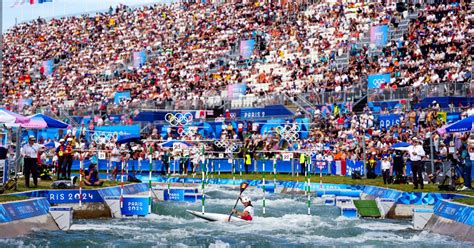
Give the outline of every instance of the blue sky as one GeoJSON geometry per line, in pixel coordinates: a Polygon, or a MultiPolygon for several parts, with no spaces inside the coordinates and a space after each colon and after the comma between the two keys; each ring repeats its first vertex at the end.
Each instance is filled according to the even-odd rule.
{"type": "Polygon", "coordinates": [[[111,6],[115,6],[119,4],[125,4],[130,6],[148,4],[161,2],[162,3],[168,3],[173,1],[171,0],[55,0],[51,3],[38,4],[32,5],[29,4],[29,0],[25,0],[25,4],[14,7],[10,7],[17,0],[2,0],[2,33],[6,32],[10,28],[15,25],[15,20],[19,23],[34,19],[40,16],[46,18],[68,15],[76,15],[89,12],[106,10],[111,6]]]}

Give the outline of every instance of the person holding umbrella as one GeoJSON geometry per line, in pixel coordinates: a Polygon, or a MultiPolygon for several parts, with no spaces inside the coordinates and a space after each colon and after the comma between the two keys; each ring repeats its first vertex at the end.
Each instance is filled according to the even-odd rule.
{"type": "Polygon", "coordinates": [[[35,143],[36,139],[34,136],[29,136],[28,143],[23,146],[21,150],[21,154],[24,160],[24,169],[25,183],[25,187],[30,188],[30,174],[32,174],[35,189],[38,185],[38,171],[37,158],[41,147],[39,144],[35,143]]]}

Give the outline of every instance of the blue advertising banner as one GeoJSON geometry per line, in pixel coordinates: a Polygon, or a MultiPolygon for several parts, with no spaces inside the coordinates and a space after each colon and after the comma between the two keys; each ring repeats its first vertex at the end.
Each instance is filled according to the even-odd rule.
{"type": "Polygon", "coordinates": [[[448,113],[447,114],[446,119],[446,123],[449,124],[453,123],[459,120],[460,120],[460,114],[462,113],[456,112],[450,112],[448,113]]]}
{"type": "Polygon", "coordinates": [[[444,200],[437,203],[434,208],[434,213],[439,216],[471,226],[474,226],[474,207],[465,205],[463,205],[452,202],[444,201],[444,200]]]}
{"type": "Polygon", "coordinates": [[[227,87],[227,97],[230,99],[235,99],[241,97],[245,95],[247,90],[247,84],[243,83],[239,84],[235,84],[229,85],[227,87]]]}
{"type": "Polygon", "coordinates": [[[120,105],[123,101],[132,99],[131,98],[130,91],[124,91],[120,92],[115,92],[114,99],[114,103],[118,105],[120,105]]]}
{"type": "Polygon", "coordinates": [[[48,60],[43,62],[43,75],[45,76],[49,76],[53,74],[53,70],[54,62],[53,60],[48,60]]]}
{"type": "Polygon", "coordinates": [[[253,54],[254,49],[255,45],[255,40],[251,39],[249,40],[242,40],[240,43],[240,56],[244,59],[250,59],[253,54]]]}
{"type": "Polygon", "coordinates": [[[46,196],[48,201],[53,204],[74,203],[80,202],[79,201],[80,196],[82,197],[81,200],[83,202],[103,202],[103,200],[97,190],[82,190],[81,194],[79,194],[79,190],[53,190],[55,191],[50,190],[52,191],[47,191],[47,195],[46,196]]]}
{"type": "Polygon", "coordinates": [[[389,115],[380,115],[379,118],[379,124],[380,128],[389,128],[394,125],[399,125],[400,123],[400,115],[396,114],[391,114],[389,115]]]}
{"type": "Polygon", "coordinates": [[[148,214],[149,210],[149,202],[150,198],[147,196],[124,196],[123,200],[123,204],[121,210],[122,215],[129,216],[133,216],[135,215],[140,216],[144,216],[148,214]]]}
{"type": "Polygon", "coordinates": [[[231,113],[235,113],[236,117],[247,119],[255,119],[273,117],[291,116],[294,115],[291,111],[284,106],[282,105],[273,105],[269,106],[265,106],[264,108],[251,108],[234,110],[234,109],[230,110],[231,113]]]}
{"type": "Polygon", "coordinates": [[[133,55],[133,64],[134,68],[140,68],[144,65],[145,65],[147,57],[146,58],[146,54],[144,50],[143,50],[139,52],[134,52],[133,55]]]}
{"type": "Polygon", "coordinates": [[[116,126],[101,126],[95,127],[94,131],[91,137],[93,140],[97,142],[102,138],[106,140],[111,140],[109,139],[115,136],[117,137],[120,135],[140,135],[140,126],[138,125],[118,125],[116,126]]]}
{"type": "Polygon", "coordinates": [[[389,29],[388,25],[381,25],[379,26],[372,26],[370,30],[370,44],[373,44],[377,46],[385,46],[388,42],[388,33],[389,29]]]}
{"type": "Polygon", "coordinates": [[[185,191],[184,189],[171,189],[169,190],[164,190],[164,200],[167,201],[184,201],[185,199],[184,195],[185,191]]]}
{"type": "Polygon", "coordinates": [[[382,84],[386,84],[390,82],[391,78],[390,72],[386,74],[372,74],[368,76],[368,88],[371,89],[377,89],[381,88],[382,84]]]}
{"type": "Polygon", "coordinates": [[[16,202],[5,203],[0,205],[0,223],[4,223],[22,219],[24,219],[48,214],[50,205],[46,199],[33,199],[29,200],[16,202]]]}
{"type": "MultiPolygon", "coordinates": [[[[69,190],[41,190],[15,194],[15,195],[33,197],[45,197],[48,202],[52,204],[76,203],[78,203],[80,197],[79,190],[73,189],[69,190]]],[[[103,202],[103,199],[97,190],[88,190],[86,189],[81,191],[82,198],[82,202],[103,202]]]]}

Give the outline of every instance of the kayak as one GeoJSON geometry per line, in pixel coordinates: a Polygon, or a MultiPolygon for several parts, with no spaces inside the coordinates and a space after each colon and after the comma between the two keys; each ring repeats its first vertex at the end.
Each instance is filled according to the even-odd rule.
{"type": "MultiPolygon", "coordinates": [[[[209,221],[215,221],[228,222],[229,218],[229,214],[212,213],[204,212],[206,213],[199,212],[201,211],[186,210],[187,212],[196,217],[209,221]]],[[[240,218],[232,216],[230,220],[232,222],[248,222],[248,221],[240,219],[240,218]]]]}

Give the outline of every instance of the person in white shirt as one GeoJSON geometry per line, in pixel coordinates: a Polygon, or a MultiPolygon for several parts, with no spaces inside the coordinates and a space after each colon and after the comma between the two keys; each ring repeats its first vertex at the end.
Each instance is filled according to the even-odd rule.
{"type": "Polygon", "coordinates": [[[35,189],[38,185],[38,175],[39,177],[37,161],[39,152],[41,148],[41,146],[40,145],[35,143],[36,140],[34,136],[29,136],[28,143],[23,146],[21,150],[21,154],[24,159],[24,171],[25,183],[25,187],[29,188],[30,178],[30,172],[32,175],[35,189]]]}
{"type": "Polygon", "coordinates": [[[232,212],[240,217],[241,219],[249,221],[252,221],[254,213],[254,209],[251,203],[251,199],[250,198],[246,196],[243,196],[239,199],[241,199],[241,201],[244,206],[244,210],[241,212],[240,212],[235,209],[232,210],[232,212]]]}
{"type": "Polygon", "coordinates": [[[326,165],[328,169],[327,170],[328,172],[326,173],[330,174],[332,173],[331,169],[331,165],[333,161],[334,160],[330,150],[328,150],[326,155],[324,157],[324,161],[326,161],[326,165]]]}
{"type": "Polygon", "coordinates": [[[421,144],[421,143],[422,142],[415,137],[413,138],[412,139],[413,145],[409,147],[408,151],[411,164],[413,179],[414,189],[418,189],[418,184],[420,184],[422,190],[424,188],[423,181],[422,173],[423,171],[423,165],[421,161],[425,155],[425,152],[421,144]]]}
{"type": "Polygon", "coordinates": [[[119,144],[116,144],[112,150],[110,159],[111,165],[113,169],[112,174],[111,176],[112,180],[116,180],[116,178],[120,168],[121,168],[121,155],[119,147],[119,144]]]}
{"type": "Polygon", "coordinates": [[[382,160],[381,165],[383,180],[384,184],[387,184],[390,174],[390,171],[392,166],[390,161],[388,157],[389,156],[384,156],[382,160]]]}

